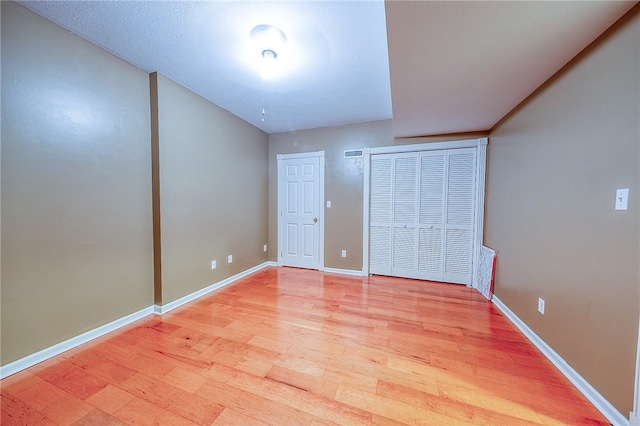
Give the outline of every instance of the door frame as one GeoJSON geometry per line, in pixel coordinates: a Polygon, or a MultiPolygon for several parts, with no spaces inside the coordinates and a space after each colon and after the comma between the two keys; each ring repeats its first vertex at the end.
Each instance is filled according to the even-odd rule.
{"type": "Polygon", "coordinates": [[[382,154],[392,154],[410,152],[418,152],[464,148],[476,148],[476,191],[474,235],[474,247],[472,259],[472,287],[477,288],[478,284],[478,268],[481,248],[483,243],[485,188],[486,164],[486,149],[488,142],[488,137],[462,140],[455,141],[427,143],[419,144],[392,146],[363,149],[364,161],[363,206],[363,258],[362,275],[366,276],[370,275],[369,259],[370,201],[370,171],[371,155],[382,154]]]}
{"type": "Polygon", "coordinates": [[[278,266],[283,266],[282,257],[281,253],[284,246],[283,240],[284,236],[283,216],[282,213],[284,205],[284,197],[285,191],[283,187],[284,180],[279,177],[284,171],[283,165],[285,160],[293,159],[319,157],[319,190],[318,223],[319,227],[318,232],[318,270],[324,270],[324,221],[325,217],[324,213],[325,197],[324,191],[325,179],[325,151],[317,151],[315,152],[309,152],[289,154],[276,154],[277,164],[277,210],[278,217],[277,224],[277,262],[278,266]]]}

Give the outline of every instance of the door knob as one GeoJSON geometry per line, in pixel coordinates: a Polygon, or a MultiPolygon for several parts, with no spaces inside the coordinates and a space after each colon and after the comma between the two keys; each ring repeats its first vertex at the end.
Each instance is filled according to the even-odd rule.
{"type": "Polygon", "coordinates": [[[314,223],[317,223],[318,222],[318,218],[316,217],[313,219],[314,223]]]}

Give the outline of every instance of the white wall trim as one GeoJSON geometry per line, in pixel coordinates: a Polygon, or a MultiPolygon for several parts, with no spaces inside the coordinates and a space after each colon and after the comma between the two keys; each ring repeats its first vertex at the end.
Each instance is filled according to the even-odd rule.
{"type": "Polygon", "coordinates": [[[538,336],[514,313],[502,302],[494,295],[492,301],[497,308],[504,313],[507,318],[545,355],[577,388],[612,424],[618,426],[629,425],[629,421],[608,401],[590,384],[577,372],[557,353],[545,342],[538,336]]]}
{"type": "Polygon", "coordinates": [[[4,378],[67,351],[129,324],[154,313],[153,307],[148,307],[86,332],[32,354],[0,367],[0,379],[4,378]]]}
{"type": "Polygon", "coordinates": [[[475,210],[474,215],[475,219],[474,228],[474,240],[475,244],[473,253],[472,266],[473,268],[471,286],[478,289],[479,281],[479,269],[481,250],[483,243],[484,217],[486,177],[486,166],[487,162],[486,157],[488,138],[482,138],[478,140],[478,145],[476,155],[476,191],[475,210]]]}
{"type": "Polygon", "coordinates": [[[475,148],[481,145],[486,145],[488,138],[483,138],[469,139],[463,140],[439,142],[434,142],[428,143],[403,145],[380,147],[369,148],[368,153],[372,155],[375,154],[386,154],[412,152],[455,149],[462,148],[475,148]]]}
{"type": "Polygon", "coordinates": [[[203,296],[215,290],[219,289],[251,274],[265,268],[270,265],[271,262],[265,262],[255,266],[239,273],[203,288],[174,301],[164,305],[155,305],[154,308],[155,313],[162,315],[185,304],[203,296]]]}
{"type": "Polygon", "coordinates": [[[69,339],[10,363],[0,367],[0,379],[7,377],[18,372],[90,341],[129,324],[148,315],[155,314],[161,315],[215,290],[230,284],[250,274],[270,266],[277,266],[276,262],[268,261],[232,276],[181,298],[166,305],[157,305],[151,306],[69,339]]]}
{"type": "Polygon", "coordinates": [[[637,356],[636,363],[635,379],[634,398],[633,410],[630,414],[629,421],[629,426],[640,426],[640,322],[639,320],[638,331],[637,356]]]}
{"type": "Polygon", "coordinates": [[[330,268],[326,267],[321,269],[322,272],[340,274],[354,276],[363,276],[363,272],[358,270],[353,270],[334,268],[330,268]]]}
{"type": "Polygon", "coordinates": [[[276,154],[276,158],[277,160],[288,159],[300,158],[317,157],[324,157],[325,153],[325,151],[316,151],[314,152],[305,152],[301,153],[285,154],[276,154]]]}
{"type": "Polygon", "coordinates": [[[371,153],[369,148],[365,148],[363,151],[364,161],[363,193],[363,239],[362,256],[363,254],[362,276],[369,276],[369,256],[370,234],[369,236],[370,228],[370,193],[371,153]]]}

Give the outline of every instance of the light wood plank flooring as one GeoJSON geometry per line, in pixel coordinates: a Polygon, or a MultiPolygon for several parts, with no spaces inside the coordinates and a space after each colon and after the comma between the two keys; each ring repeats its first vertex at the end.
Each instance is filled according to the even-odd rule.
{"type": "Polygon", "coordinates": [[[160,317],[153,315],[1,381],[2,425],[156,425],[341,425],[486,424],[519,425],[532,424],[610,424],[498,310],[474,290],[464,286],[382,277],[354,277],[288,268],[268,268],[160,317]]]}

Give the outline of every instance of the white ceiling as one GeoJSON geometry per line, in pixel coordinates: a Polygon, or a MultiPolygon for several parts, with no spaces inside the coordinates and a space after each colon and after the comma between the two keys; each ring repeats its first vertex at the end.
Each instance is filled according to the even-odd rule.
{"type": "Polygon", "coordinates": [[[393,118],[395,136],[433,135],[489,129],[634,5],[635,1],[478,2],[392,1],[385,4],[380,0],[348,1],[254,1],[249,2],[225,1],[55,1],[19,2],[28,8],[148,72],[158,71],[216,104],[269,133],[306,129],[393,118]],[[251,44],[250,30],[261,23],[279,27],[287,37],[286,47],[278,53],[277,64],[284,69],[279,78],[263,81],[256,65],[260,57],[251,44]],[[266,120],[261,121],[264,107],[266,120]]]}

